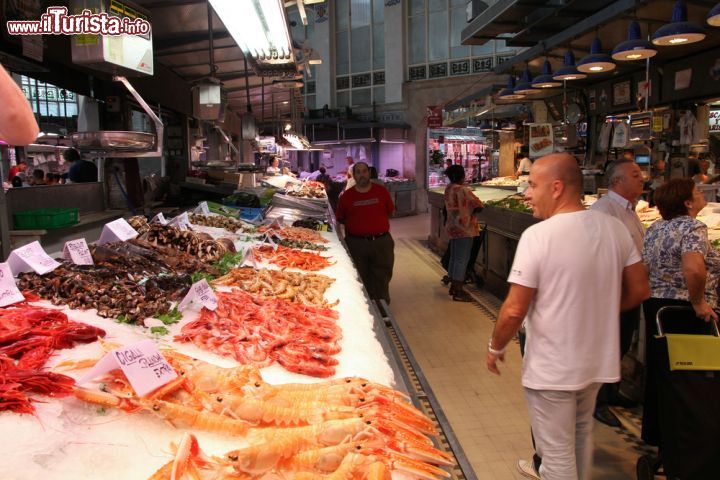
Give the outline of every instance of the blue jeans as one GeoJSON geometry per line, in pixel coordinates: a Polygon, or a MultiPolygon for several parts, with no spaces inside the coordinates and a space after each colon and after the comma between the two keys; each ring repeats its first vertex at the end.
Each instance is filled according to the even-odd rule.
{"type": "Polygon", "coordinates": [[[466,273],[473,242],[473,237],[461,237],[463,238],[451,239],[449,243],[450,252],[450,256],[448,272],[451,280],[458,281],[464,281],[466,277],[466,273]]]}

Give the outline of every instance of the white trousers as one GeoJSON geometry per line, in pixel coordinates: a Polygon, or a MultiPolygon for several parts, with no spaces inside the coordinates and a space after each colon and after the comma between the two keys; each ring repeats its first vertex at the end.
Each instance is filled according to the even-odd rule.
{"type": "Polygon", "coordinates": [[[590,478],[592,469],[593,447],[592,435],[593,423],[593,414],[597,394],[601,384],[595,383],[581,390],[571,391],[536,390],[525,388],[525,393],[537,454],[543,459],[539,472],[542,480],[585,480],[590,478]]]}

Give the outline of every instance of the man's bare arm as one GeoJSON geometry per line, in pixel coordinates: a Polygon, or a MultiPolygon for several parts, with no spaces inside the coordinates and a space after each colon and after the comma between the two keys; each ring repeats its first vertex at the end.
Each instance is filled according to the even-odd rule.
{"type": "Polygon", "coordinates": [[[12,145],[26,145],[32,143],[38,137],[39,129],[30,106],[22,91],[4,68],[0,65],[0,95],[3,105],[0,109],[0,139],[12,145]]]}
{"type": "Polygon", "coordinates": [[[497,365],[497,359],[504,361],[504,350],[520,328],[532,301],[536,293],[536,289],[516,284],[511,284],[510,290],[506,299],[501,308],[489,345],[487,360],[488,369],[493,373],[500,374],[497,365]]]}
{"type": "Polygon", "coordinates": [[[645,266],[641,261],[624,268],[622,274],[622,284],[621,307],[621,311],[626,311],[634,308],[638,306],[645,300],[650,297],[650,290],[647,270],[645,266]]]}

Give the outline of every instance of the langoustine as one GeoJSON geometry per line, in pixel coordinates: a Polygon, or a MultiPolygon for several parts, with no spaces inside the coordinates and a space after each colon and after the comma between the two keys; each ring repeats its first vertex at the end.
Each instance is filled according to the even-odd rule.
{"type": "MultiPolygon", "coordinates": [[[[223,368],[214,366],[167,349],[164,356],[180,375],[177,379],[143,398],[137,398],[119,369],[103,380],[107,393],[78,387],[75,395],[83,400],[123,409],[129,412],[145,410],[160,416],[173,426],[218,432],[227,435],[244,437],[251,445],[225,454],[221,463],[228,478],[258,478],[271,472],[285,478],[318,463],[307,475],[329,475],[341,471],[344,457],[351,453],[363,453],[366,462],[382,453],[382,461],[388,468],[423,472],[430,479],[445,475],[434,465],[449,465],[452,461],[448,456],[433,447],[424,424],[430,421],[421,412],[402,400],[402,395],[389,388],[359,379],[339,379],[303,388],[290,384],[286,395],[281,384],[268,389],[255,369],[247,367],[223,368]],[[355,388],[384,395],[388,401],[374,403],[366,402],[355,388]],[[312,389],[317,391],[317,399],[303,404],[296,402],[287,403],[294,393],[301,393],[309,400],[312,389]],[[341,398],[340,388],[347,388],[347,398],[341,398]],[[231,396],[239,407],[225,404],[231,396]],[[285,408],[275,408],[284,403],[285,408]]],[[[166,465],[155,478],[165,478],[170,468],[166,465]]],[[[192,467],[201,472],[207,465],[192,467]]]]}
{"type": "Polygon", "coordinates": [[[286,247],[281,245],[274,248],[271,246],[265,245],[253,248],[253,254],[260,258],[265,260],[282,268],[295,268],[308,271],[318,271],[328,267],[334,264],[329,258],[315,253],[286,247]]]}
{"type": "Polygon", "coordinates": [[[175,341],[190,342],[218,354],[231,357],[243,364],[253,364],[262,368],[276,362],[288,370],[297,373],[324,378],[334,375],[338,361],[333,356],[340,352],[339,341],[342,333],[336,322],[339,313],[331,309],[304,305],[281,299],[265,299],[254,296],[235,288],[232,292],[216,292],[219,307],[214,311],[203,309],[198,319],[183,326],[175,341]]]}

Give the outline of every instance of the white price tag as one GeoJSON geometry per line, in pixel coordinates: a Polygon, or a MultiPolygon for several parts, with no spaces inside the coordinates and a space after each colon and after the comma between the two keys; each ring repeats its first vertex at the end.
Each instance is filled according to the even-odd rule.
{"type": "Polygon", "coordinates": [[[205,215],[210,215],[210,210],[207,201],[203,201],[198,204],[198,206],[194,211],[194,213],[197,213],[205,215]]]}
{"type": "Polygon", "coordinates": [[[273,235],[272,234],[273,230],[269,230],[265,235],[265,238],[270,245],[272,246],[275,251],[278,249],[278,243],[277,243],[272,239],[273,235]]]}
{"type": "Polygon", "coordinates": [[[159,223],[164,226],[168,224],[168,222],[165,218],[163,213],[161,212],[156,215],[153,218],[150,223],[159,223]]]}
{"type": "Polygon", "coordinates": [[[17,287],[10,266],[6,263],[0,263],[0,307],[4,307],[13,304],[24,301],[25,299],[23,295],[17,287]]]}
{"type": "Polygon", "coordinates": [[[178,306],[178,310],[183,310],[188,307],[191,302],[214,311],[217,307],[217,297],[210,286],[204,278],[192,285],[188,293],[178,306]]]}
{"type": "Polygon", "coordinates": [[[268,225],[269,228],[277,228],[281,229],[284,228],[284,216],[281,215],[271,220],[270,219],[266,219],[264,223],[268,225]]]}
{"type": "Polygon", "coordinates": [[[123,218],[116,219],[118,220],[107,223],[103,228],[100,238],[97,243],[99,245],[119,241],[126,241],[134,238],[138,236],[138,232],[123,218]]]}
{"type": "Polygon", "coordinates": [[[66,242],[63,249],[63,257],[66,261],[71,262],[77,265],[93,265],[94,262],[85,239],[83,238],[66,242]]]}
{"type": "Polygon", "coordinates": [[[181,230],[186,230],[190,224],[189,218],[187,212],[183,212],[183,213],[175,217],[169,221],[168,225],[177,228],[181,230]]]}
{"type": "Polygon", "coordinates": [[[60,266],[60,263],[51,258],[43,249],[38,240],[14,250],[10,254],[7,261],[14,275],[24,272],[35,271],[38,275],[43,275],[51,271],[60,266]]]}
{"type": "Polygon", "coordinates": [[[258,269],[258,265],[254,253],[252,246],[248,246],[245,250],[243,254],[243,260],[240,266],[247,266],[245,265],[251,266],[256,269],[258,269]]]}
{"type": "Polygon", "coordinates": [[[160,353],[153,340],[144,340],[133,344],[115,349],[106,354],[91,370],[78,380],[77,384],[84,384],[96,377],[115,369],[120,368],[126,376],[137,395],[141,397],[153,391],[177,378],[177,374],[160,353]]]}

